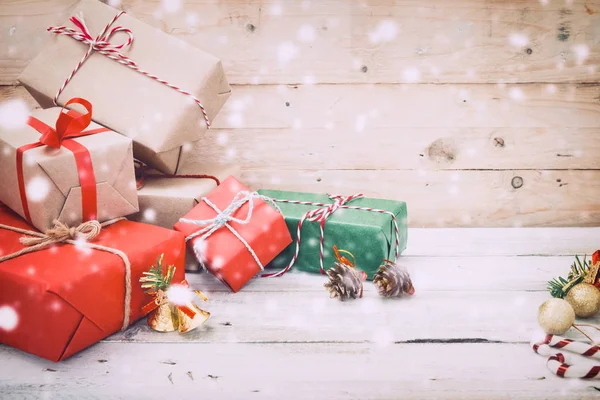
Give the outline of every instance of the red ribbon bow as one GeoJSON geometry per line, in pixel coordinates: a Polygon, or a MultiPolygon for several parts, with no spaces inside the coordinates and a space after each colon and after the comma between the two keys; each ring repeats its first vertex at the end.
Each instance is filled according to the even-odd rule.
{"type": "Polygon", "coordinates": [[[71,139],[108,131],[110,130],[104,127],[85,131],[92,119],[92,106],[89,101],[79,98],[74,98],[65,103],[55,124],[55,129],[34,117],[29,117],[28,125],[41,133],[40,141],[17,148],[16,162],[19,190],[25,219],[32,224],[26,193],[23,166],[23,155],[28,150],[43,146],[58,148],[64,147],[72,152],[75,158],[82,192],[82,211],[83,221],[87,221],[97,219],[96,182],[90,155],[86,147],[71,139]],[[81,114],[74,110],[67,110],[66,106],[71,104],[81,104],[86,110],[87,114],[81,114]]]}

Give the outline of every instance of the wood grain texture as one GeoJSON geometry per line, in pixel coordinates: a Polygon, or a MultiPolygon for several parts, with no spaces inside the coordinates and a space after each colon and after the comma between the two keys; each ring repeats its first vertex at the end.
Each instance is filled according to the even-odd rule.
{"type": "MultiPolygon", "coordinates": [[[[60,397],[66,399],[97,398],[183,397],[193,392],[214,398],[233,399],[259,398],[372,399],[412,398],[471,399],[534,399],[595,398],[594,382],[563,380],[552,375],[546,367],[544,358],[533,353],[528,344],[536,330],[536,307],[549,296],[544,287],[547,280],[565,272],[573,256],[518,256],[525,254],[550,254],[553,247],[557,253],[571,254],[579,252],[581,247],[594,248],[599,228],[531,229],[452,229],[410,230],[415,256],[402,257],[401,262],[408,267],[417,291],[414,298],[386,301],[380,298],[368,282],[363,299],[342,303],[329,299],[322,285],[324,276],[292,272],[280,278],[254,280],[241,292],[232,294],[209,274],[187,274],[191,286],[207,292],[210,300],[201,306],[212,312],[211,318],[200,328],[185,335],[152,333],[143,320],[61,363],[52,363],[0,344],[0,397],[8,399],[60,397]]],[[[568,337],[579,339],[578,335],[569,332],[568,337]]],[[[598,323],[598,317],[585,322],[598,323]]]]}
{"type": "MultiPolygon", "coordinates": [[[[261,83],[356,83],[360,82],[393,83],[409,81],[450,83],[463,82],[596,82],[600,75],[597,65],[599,60],[600,2],[596,0],[552,1],[545,3],[534,0],[515,0],[508,2],[481,2],[473,0],[433,0],[425,3],[414,0],[355,0],[287,1],[191,0],[162,3],[158,0],[123,0],[113,2],[144,21],[212,53],[221,58],[232,82],[238,84],[261,83]]],[[[14,83],[17,75],[48,39],[47,25],[66,22],[68,10],[76,0],[3,0],[0,25],[6,31],[0,38],[0,83],[14,83]]]]}
{"type": "MultiPolygon", "coordinates": [[[[600,222],[600,173],[599,169],[600,131],[594,124],[600,124],[600,85],[555,85],[556,90],[547,90],[548,85],[517,85],[525,99],[517,101],[510,98],[511,88],[486,85],[462,85],[464,93],[457,86],[409,85],[365,86],[354,91],[339,85],[302,87],[246,86],[238,87],[233,97],[215,123],[218,127],[186,150],[182,173],[199,173],[208,165],[234,163],[243,169],[242,179],[253,188],[275,188],[300,191],[352,193],[361,192],[369,196],[400,199],[408,202],[410,227],[496,226],[501,227],[539,226],[597,226],[600,222]],[[382,114],[375,117],[366,116],[369,126],[356,125],[356,120],[347,117],[361,112],[360,102],[367,102],[372,96],[374,109],[382,114]],[[396,97],[399,109],[427,110],[427,103],[436,112],[406,113],[403,119],[390,105],[396,97]],[[466,97],[477,97],[476,104],[485,104],[481,111],[461,111],[466,97]],[[315,96],[331,106],[315,109],[309,100],[315,96]],[[318,126],[329,120],[336,125],[332,130],[318,126]],[[276,106],[296,111],[279,114],[276,106]],[[297,121],[307,121],[301,126],[294,126],[297,121]],[[406,91],[409,97],[398,96],[406,91]],[[322,115],[310,115],[312,110],[322,115]]],[[[22,99],[32,110],[37,105],[22,87],[0,87],[0,99],[22,99]]]]}
{"type": "Polygon", "coordinates": [[[60,399],[77,399],[95,397],[106,399],[139,398],[182,398],[201,392],[202,397],[220,399],[397,399],[421,399],[425,398],[448,399],[563,399],[567,398],[592,399],[598,394],[592,381],[567,381],[552,375],[545,367],[545,360],[531,351],[526,344],[408,344],[378,345],[365,343],[345,344],[316,343],[306,344],[204,344],[183,342],[179,344],[100,343],[82,354],[59,364],[46,362],[0,346],[0,393],[3,399],[46,398],[60,392],[60,399]]]}

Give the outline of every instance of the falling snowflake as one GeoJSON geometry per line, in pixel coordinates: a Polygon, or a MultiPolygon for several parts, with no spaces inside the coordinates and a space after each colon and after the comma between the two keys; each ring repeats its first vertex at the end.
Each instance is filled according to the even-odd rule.
{"type": "Polygon", "coordinates": [[[11,331],[15,329],[18,324],[19,320],[18,314],[13,307],[7,306],[2,306],[0,309],[0,330],[11,331]]]}
{"type": "Polygon", "coordinates": [[[525,95],[522,89],[518,87],[511,87],[509,91],[509,95],[512,100],[518,101],[522,101],[525,99],[525,95]]]}
{"type": "Polygon", "coordinates": [[[241,112],[231,112],[228,117],[228,121],[229,125],[233,128],[238,128],[242,127],[244,120],[244,118],[241,112]]]}
{"type": "Polygon", "coordinates": [[[379,43],[383,43],[392,41],[397,35],[399,30],[397,24],[391,20],[381,20],[375,30],[369,33],[369,38],[371,42],[375,44],[379,43]]]}
{"type": "Polygon", "coordinates": [[[20,99],[10,100],[0,104],[0,128],[8,129],[10,130],[22,128],[26,126],[30,113],[30,111],[26,103],[20,99]]]}
{"type": "Polygon", "coordinates": [[[191,28],[195,28],[198,24],[198,18],[197,14],[193,13],[190,13],[185,17],[187,25],[191,28]]]}
{"type": "Polygon", "coordinates": [[[572,47],[575,56],[577,65],[581,65],[586,61],[590,54],[590,50],[588,46],[585,44],[579,44],[572,47]]]}
{"type": "Polygon", "coordinates": [[[513,33],[509,35],[509,42],[512,46],[521,48],[522,47],[526,46],[529,42],[529,41],[528,37],[524,34],[520,33],[513,33]]]}
{"type": "Polygon", "coordinates": [[[315,84],[315,77],[312,75],[305,75],[303,78],[303,84],[307,85],[311,85],[315,84]]]}
{"type": "Polygon", "coordinates": [[[219,145],[223,146],[227,144],[229,139],[228,134],[225,132],[219,132],[216,140],[219,145]]]}
{"type": "Polygon", "coordinates": [[[170,13],[175,13],[179,11],[182,7],[183,1],[181,0],[161,0],[161,7],[165,12],[170,13]]]}
{"type": "Polygon", "coordinates": [[[154,222],[156,218],[156,212],[154,209],[150,208],[144,210],[143,215],[144,220],[147,222],[154,222]]]}
{"type": "Polygon", "coordinates": [[[360,114],[356,116],[355,123],[355,131],[358,132],[363,132],[366,126],[367,120],[367,115],[363,114],[360,114]]]}
{"type": "Polygon", "coordinates": [[[421,79],[421,73],[419,69],[415,67],[407,67],[409,68],[405,68],[402,72],[402,82],[409,83],[415,83],[420,81],[421,79]]]}
{"type": "Polygon", "coordinates": [[[277,55],[279,66],[283,66],[287,64],[295,58],[296,58],[298,54],[298,50],[297,46],[293,43],[289,41],[280,44],[277,49],[277,55]]]}
{"type": "Polygon", "coordinates": [[[49,180],[41,176],[37,176],[30,179],[26,187],[26,191],[28,200],[32,202],[40,202],[45,200],[48,195],[50,191],[50,185],[49,180]]]}
{"type": "Polygon", "coordinates": [[[297,119],[294,119],[292,126],[294,130],[300,130],[302,127],[302,121],[300,119],[296,118],[297,119]]]}
{"type": "Polygon", "coordinates": [[[274,16],[280,16],[282,13],[282,6],[276,2],[269,7],[269,13],[274,16]]]}
{"type": "Polygon", "coordinates": [[[389,329],[385,328],[379,328],[374,332],[373,337],[373,339],[372,339],[375,344],[380,347],[386,347],[393,343],[394,339],[393,333],[389,329]]]}
{"type": "Polygon", "coordinates": [[[304,25],[299,28],[299,29],[297,33],[297,39],[301,42],[313,42],[316,38],[316,30],[313,26],[309,25],[304,25]]]}

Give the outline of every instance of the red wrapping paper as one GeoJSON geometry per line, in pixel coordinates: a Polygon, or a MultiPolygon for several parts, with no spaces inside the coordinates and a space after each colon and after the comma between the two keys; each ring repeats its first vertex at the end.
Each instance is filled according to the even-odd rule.
{"type": "MultiPolygon", "coordinates": [[[[69,357],[120,329],[123,321],[123,306],[125,290],[125,267],[120,257],[110,253],[92,249],[85,249],[69,244],[61,244],[0,263],[0,307],[8,307],[16,312],[16,326],[0,326],[0,343],[5,344],[53,361],[59,361],[69,357]]],[[[151,300],[151,296],[143,292],[138,279],[155,263],[158,256],[164,252],[164,264],[173,264],[176,268],[174,282],[182,281],[184,277],[185,244],[183,235],[177,232],[154,226],[128,221],[121,221],[103,229],[93,243],[121,250],[127,254],[131,264],[132,297],[131,302],[131,322],[143,317],[142,307],[151,300]]],[[[0,255],[6,255],[24,248],[18,241],[22,234],[0,228],[0,255]]],[[[35,230],[18,216],[0,204],[0,223],[28,230],[35,230]]]]}
{"type": "MultiPolygon", "coordinates": [[[[261,270],[248,250],[240,240],[226,227],[222,227],[207,238],[202,246],[203,250],[204,262],[208,270],[226,285],[234,292],[238,291],[261,270]]],[[[270,205],[258,198],[253,198],[254,206],[251,219],[248,224],[241,224],[234,222],[229,223],[248,243],[264,266],[274,259],[278,254],[290,244],[292,240],[283,216],[270,205]]],[[[250,190],[233,177],[229,177],[206,196],[213,203],[221,210],[226,209],[238,192],[250,190]]],[[[215,217],[217,213],[202,200],[183,218],[194,220],[207,220],[215,217]]],[[[187,236],[203,228],[193,224],[179,222],[173,227],[187,236]]],[[[248,214],[249,206],[247,202],[232,215],[239,219],[245,219],[248,214]]],[[[202,238],[198,237],[188,241],[190,250],[202,238]]]]}

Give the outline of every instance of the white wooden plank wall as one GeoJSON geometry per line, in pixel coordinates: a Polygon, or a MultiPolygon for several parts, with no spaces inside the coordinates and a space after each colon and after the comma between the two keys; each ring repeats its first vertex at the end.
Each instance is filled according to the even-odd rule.
{"type": "MultiPolygon", "coordinates": [[[[110,2],[153,25],[221,57],[235,91],[209,133],[187,152],[185,171],[200,171],[205,164],[238,163],[244,171],[242,178],[254,188],[262,187],[363,194],[406,200],[409,204],[409,222],[412,227],[503,226],[597,226],[600,222],[600,84],[600,0],[521,0],[499,1],[459,0],[278,0],[266,1],[236,0],[123,0],[110,2]]],[[[46,26],[65,21],[76,0],[0,0],[0,83],[13,86],[20,71],[48,40],[46,26]]],[[[8,86],[0,90],[0,98],[22,98],[34,105],[22,88],[8,86]]]]}

